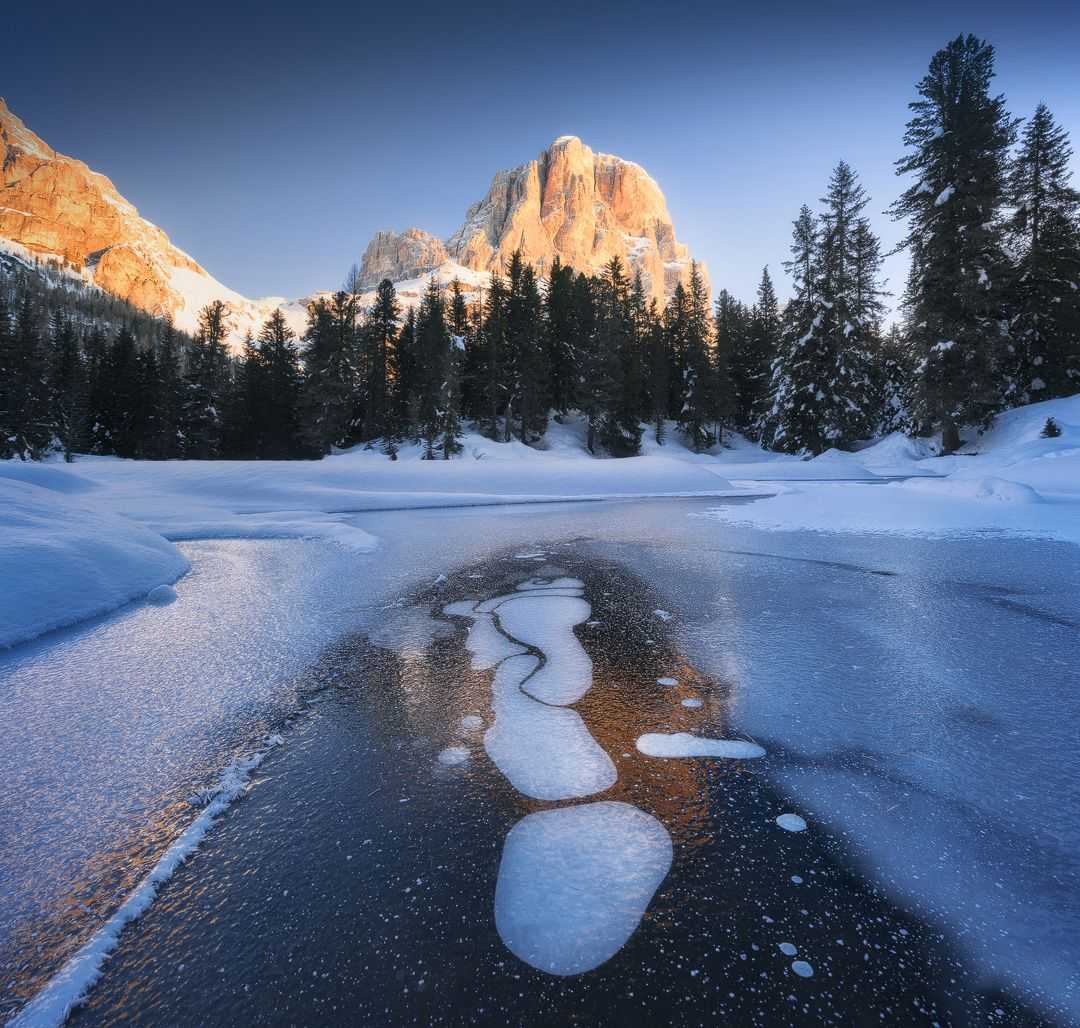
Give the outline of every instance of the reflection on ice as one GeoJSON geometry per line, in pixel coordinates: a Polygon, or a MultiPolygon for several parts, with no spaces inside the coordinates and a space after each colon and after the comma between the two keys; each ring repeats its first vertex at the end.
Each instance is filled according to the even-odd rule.
{"type": "Polygon", "coordinates": [[[505,945],[523,961],[550,974],[569,975],[586,972],[610,959],[631,937],[672,863],[672,842],[665,828],[653,816],[625,803],[599,802],[532,813],[516,825],[507,837],[500,866],[495,901],[496,927],[505,945]]]}

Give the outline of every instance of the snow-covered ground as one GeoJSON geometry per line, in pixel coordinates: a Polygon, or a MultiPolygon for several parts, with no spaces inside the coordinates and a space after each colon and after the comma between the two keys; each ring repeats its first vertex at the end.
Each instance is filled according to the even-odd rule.
{"type": "Polygon", "coordinates": [[[474,432],[467,435],[463,455],[451,461],[422,461],[419,447],[405,447],[398,462],[361,447],[317,461],[263,462],[240,461],[158,462],[82,457],[73,464],[0,462],[0,570],[15,586],[0,594],[0,647],[117,607],[181,576],[187,564],[169,541],[215,538],[324,538],[361,553],[377,547],[377,536],[358,527],[349,515],[358,512],[621,497],[773,495],[757,502],[718,508],[707,516],[767,529],[947,534],[997,531],[1080,542],[1080,396],[1009,411],[968,451],[946,458],[932,457],[930,444],[893,435],[857,453],[829,452],[809,461],[766,452],[737,436],[708,454],[692,454],[670,425],[664,446],[646,431],[642,456],[621,460],[594,458],[584,451],[581,419],[552,424],[542,449],[491,441],[474,432]],[[1039,435],[1048,416],[1054,416],[1063,434],[1048,440],[1039,435]],[[909,476],[905,482],[881,482],[894,476],[909,476]]]}

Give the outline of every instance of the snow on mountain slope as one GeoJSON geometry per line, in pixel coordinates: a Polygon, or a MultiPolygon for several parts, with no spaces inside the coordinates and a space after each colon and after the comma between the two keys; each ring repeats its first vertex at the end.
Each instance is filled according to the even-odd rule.
{"type": "Polygon", "coordinates": [[[118,193],[111,180],[76,159],[60,154],[27,128],[0,97],[0,141],[4,153],[0,183],[0,250],[30,268],[35,260],[55,266],[59,272],[109,292],[156,316],[171,317],[182,330],[194,333],[200,308],[218,298],[229,304],[230,343],[236,348],[249,330],[254,333],[276,308],[282,307],[292,329],[300,334],[306,321],[306,301],[288,302],[278,297],[250,300],[221,283],[170,241],[160,228],[140,216],[134,205],[118,193]]]}

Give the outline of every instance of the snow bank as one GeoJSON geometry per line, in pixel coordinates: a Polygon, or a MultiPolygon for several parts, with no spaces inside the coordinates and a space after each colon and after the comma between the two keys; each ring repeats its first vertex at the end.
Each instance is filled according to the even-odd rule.
{"type": "Polygon", "coordinates": [[[106,612],[176,580],[188,569],[188,562],[174,546],[159,535],[121,515],[109,513],[70,497],[93,488],[48,467],[32,467],[4,462],[0,464],[0,604],[0,646],[10,646],[40,634],[106,612]]]}
{"type": "Polygon", "coordinates": [[[1017,504],[1043,503],[1043,498],[1030,486],[991,476],[971,478],[949,476],[945,478],[918,478],[895,484],[895,487],[926,494],[970,500],[1017,504]]]}
{"type": "Polygon", "coordinates": [[[954,456],[930,457],[932,442],[893,435],[855,455],[863,466],[880,473],[916,476],[904,482],[884,485],[814,483],[805,481],[778,494],[747,505],[718,508],[704,514],[716,520],[770,530],[887,533],[933,536],[1002,533],[1080,542],[1080,395],[1031,405],[1002,413],[988,431],[954,456]],[[1055,438],[1041,436],[1048,417],[1053,417],[1062,433],[1055,438]]]}

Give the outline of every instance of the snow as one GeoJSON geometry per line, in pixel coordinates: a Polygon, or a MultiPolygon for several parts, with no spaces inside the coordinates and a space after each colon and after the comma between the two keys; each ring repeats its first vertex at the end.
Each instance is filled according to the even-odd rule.
{"type": "Polygon", "coordinates": [[[444,749],[439,753],[437,758],[440,764],[447,766],[457,766],[465,763],[469,758],[469,752],[468,748],[461,746],[452,746],[444,749]]]}
{"type": "Polygon", "coordinates": [[[267,738],[261,749],[230,764],[211,793],[212,799],[164,853],[152,870],[130,894],[124,902],[31,1001],[8,1022],[8,1028],[59,1028],[97,980],[107,957],[119,944],[121,932],[127,925],[141,917],[155,900],[158,890],[197,849],[214,823],[233,801],[246,791],[252,772],[259,767],[269,752],[283,742],[281,736],[274,735],[267,738]]]}
{"type": "Polygon", "coordinates": [[[681,700],[681,705],[688,708],[700,708],[703,704],[703,700],[696,698],[686,698],[681,700]]]}
{"type": "Polygon", "coordinates": [[[147,595],[146,599],[149,604],[157,606],[165,606],[173,602],[177,599],[177,591],[170,585],[160,585],[151,590],[147,595]]]}
{"type": "Polygon", "coordinates": [[[775,821],[778,826],[789,832],[799,832],[804,831],[807,827],[806,821],[799,815],[792,813],[785,813],[776,817],[775,821]]]}
{"type": "MultiPolygon", "coordinates": [[[[727,524],[740,524],[768,530],[920,535],[934,538],[992,533],[1080,542],[1080,395],[1018,407],[999,415],[985,434],[963,433],[973,442],[948,457],[932,457],[933,442],[892,435],[854,454],[839,454],[840,463],[856,463],[870,474],[912,476],[905,482],[870,484],[804,481],[753,504],[717,508],[702,515],[727,524]],[[1062,429],[1059,437],[1045,439],[1040,435],[1048,417],[1053,417],[1062,429]]],[[[737,484],[751,487],[755,484],[733,476],[737,484]]],[[[822,463],[820,459],[802,463],[807,468],[822,463]]]]}
{"type": "Polygon", "coordinates": [[[69,481],[51,467],[41,467],[40,484],[32,484],[24,466],[0,461],[0,564],[4,586],[0,593],[0,647],[11,646],[41,633],[104,613],[178,579],[190,566],[176,547],[156,533],[120,515],[98,509],[83,500],[86,491],[78,480],[69,481]]]}
{"type": "Polygon", "coordinates": [[[657,819],[625,802],[599,802],[531,813],[511,829],[504,846],[496,887],[495,916],[497,930],[506,947],[524,962],[551,975],[576,975],[601,965],[621,949],[633,934],[672,862],[672,843],[667,831],[657,819]]]}
{"type": "Polygon", "coordinates": [[[939,193],[934,202],[934,206],[941,206],[948,202],[955,193],[955,188],[953,185],[949,185],[939,193]]]}
{"type": "Polygon", "coordinates": [[[648,733],[639,737],[636,742],[637,750],[648,756],[666,758],[712,756],[741,759],[759,758],[765,755],[765,750],[757,744],[741,740],[726,740],[705,738],[682,732],[669,734],[659,733],[648,733]]]}

